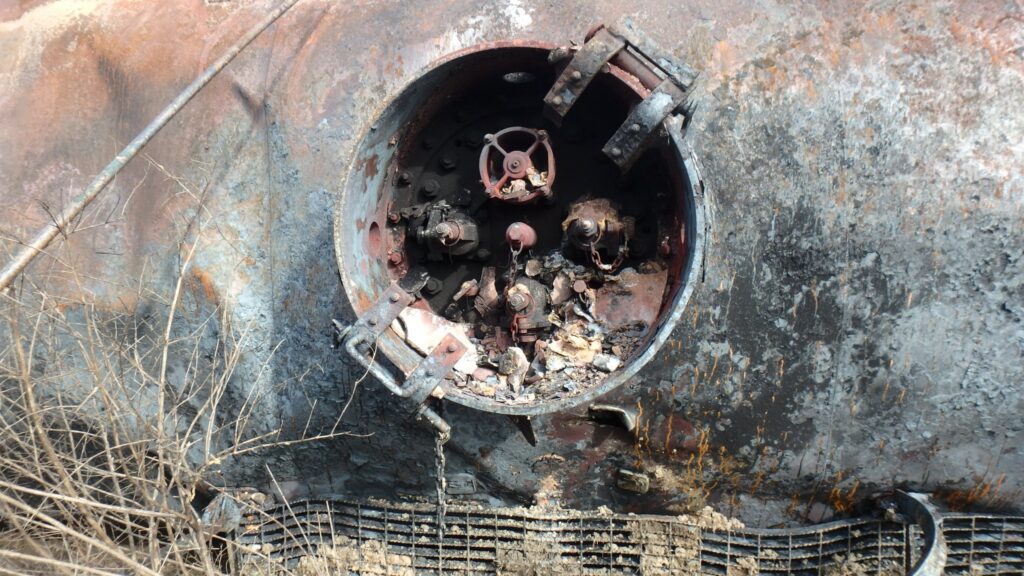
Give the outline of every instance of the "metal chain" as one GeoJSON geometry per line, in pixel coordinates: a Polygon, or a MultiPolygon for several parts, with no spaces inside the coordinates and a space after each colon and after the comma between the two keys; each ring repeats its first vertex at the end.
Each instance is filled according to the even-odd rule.
{"type": "Polygon", "coordinates": [[[444,445],[449,438],[449,434],[444,432],[439,431],[435,438],[435,449],[437,508],[437,525],[439,546],[443,539],[445,529],[446,503],[446,480],[445,476],[446,460],[444,449],[444,445]]]}

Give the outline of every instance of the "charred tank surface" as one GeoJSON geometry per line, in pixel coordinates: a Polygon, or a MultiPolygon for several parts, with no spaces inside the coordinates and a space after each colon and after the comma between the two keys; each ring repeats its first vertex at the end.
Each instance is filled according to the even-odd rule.
{"type": "MultiPolygon", "coordinates": [[[[336,249],[344,286],[358,315],[375,314],[391,305],[374,332],[377,347],[398,371],[411,376],[426,356],[444,364],[415,399],[444,398],[486,411],[525,415],[556,411],[599,396],[628,380],[657,352],[682,312],[698,246],[692,179],[678,137],[671,139],[663,132],[625,171],[604,150],[626,118],[653,92],[631,74],[606,63],[563,118],[550,119],[550,88],[568,73],[566,59],[551,58],[551,46],[518,44],[469,49],[444,61],[410,84],[387,106],[354,153],[335,216],[336,249]],[[395,299],[381,304],[382,296],[396,284],[411,296],[409,301],[395,299]],[[448,350],[436,351],[444,340],[448,350]]],[[[406,396],[401,386],[391,390],[406,396]]]]}

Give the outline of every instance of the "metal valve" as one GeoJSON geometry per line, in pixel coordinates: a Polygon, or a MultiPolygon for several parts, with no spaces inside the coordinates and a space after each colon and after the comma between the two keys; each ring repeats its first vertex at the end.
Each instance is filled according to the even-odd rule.
{"type": "Polygon", "coordinates": [[[481,151],[479,167],[481,179],[490,198],[517,204],[527,203],[540,198],[549,198],[552,194],[552,187],[556,175],[554,154],[546,131],[520,127],[511,127],[484,137],[486,143],[481,151]]]}

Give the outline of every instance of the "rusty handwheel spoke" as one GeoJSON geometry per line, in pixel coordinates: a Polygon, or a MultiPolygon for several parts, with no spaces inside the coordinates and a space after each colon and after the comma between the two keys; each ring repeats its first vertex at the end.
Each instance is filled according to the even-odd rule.
{"type": "Polygon", "coordinates": [[[493,148],[502,154],[502,156],[507,156],[508,152],[501,146],[496,137],[493,140],[493,145],[492,143],[493,148]]]}

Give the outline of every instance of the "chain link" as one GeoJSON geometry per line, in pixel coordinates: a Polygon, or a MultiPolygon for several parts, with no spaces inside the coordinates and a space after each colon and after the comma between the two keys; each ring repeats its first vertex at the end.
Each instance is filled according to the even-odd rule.
{"type": "Polygon", "coordinates": [[[445,476],[446,460],[444,449],[444,445],[449,438],[448,433],[438,431],[435,440],[435,450],[437,507],[437,520],[438,538],[439,544],[443,539],[445,530],[446,502],[446,480],[445,476]]]}

